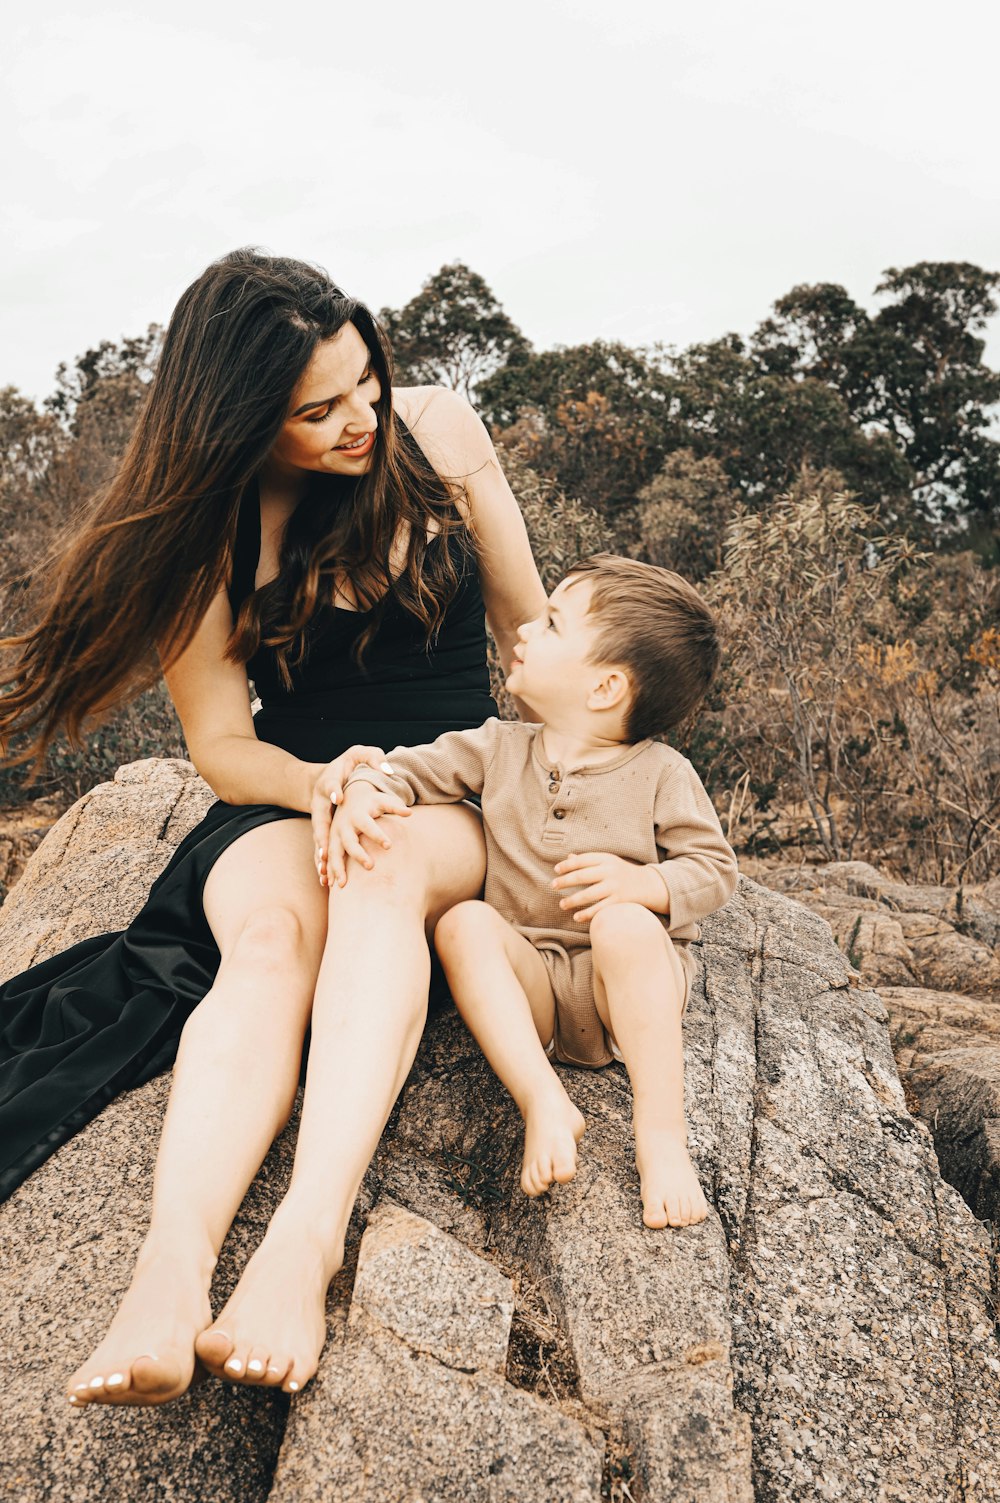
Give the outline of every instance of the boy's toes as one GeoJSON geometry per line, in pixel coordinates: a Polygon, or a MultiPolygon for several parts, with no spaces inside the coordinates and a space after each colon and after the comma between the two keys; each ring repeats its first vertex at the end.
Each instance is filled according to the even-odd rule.
{"type": "Polygon", "coordinates": [[[575,1151],[566,1151],[553,1158],[552,1167],[552,1179],[559,1183],[567,1183],[574,1178],[577,1168],[577,1157],[575,1151]]]}

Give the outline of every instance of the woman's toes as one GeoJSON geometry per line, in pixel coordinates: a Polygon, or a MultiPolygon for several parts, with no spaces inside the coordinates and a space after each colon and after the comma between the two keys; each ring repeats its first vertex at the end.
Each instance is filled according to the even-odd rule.
{"type": "Polygon", "coordinates": [[[291,1365],[291,1359],[286,1357],[276,1358],[272,1357],[267,1364],[263,1381],[268,1386],[276,1386],[282,1384],[289,1372],[291,1365]]]}
{"type": "Polygon", "coordinates": [[[246,1366],[246,1382],[251,1383],[260,1383],[264,1381],[268,1360],[268,1355],[252,1350],[246,1366]]]}
{"type": "Polygon", "coordinates": [[[234,1349],[234,1343],[224,1330],[211,1328],[198,1335],[195,1344],[195,1350],[198,1357],[207,1367],[217,1375],[221,1374],[234,1349]]]}

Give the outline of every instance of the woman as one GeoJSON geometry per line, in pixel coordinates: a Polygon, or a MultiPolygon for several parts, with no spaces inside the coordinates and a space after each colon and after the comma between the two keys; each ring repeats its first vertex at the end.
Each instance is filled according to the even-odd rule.
{"type": "Polygon", "coordinates": [[[373,317],[309,265],[241,250],[212,265],[182,297],[170,324],[152,390],[119,473],[62,559],[49,611],[36,629],[9,643],[21,653],[0,708],[0,734],[27,727],[40,745],[155,678],[157,648],[194,764],[221,800],[179,848],[128,931],[79,945],[0,989],[0,1126],[11,1126],[5,1193],[116,1093],[168,1065],[183,1025],[155,1174],[151,1221],[131,1286],[105,1339],[68,1383],[69,1403],[161,1403],[185,1391],[198,1360],[218,1377],[297,1390],[314,1374],[325,1335],[325,1291],[342,1258],[345,1229],[362,1176],[414,1057],[425,1019],[430,970],[426,936],[443,909],[480,891],[485,856],[477,812],[466,806],[423,808],[370,834],[387,847],[374,865],[361,849],[349,884],[330,889],[325,856],[332,811],[353,761],[336,757],[353,743],[419,742],[494,714],[486,673],[483,604],[506,666],[518,623],[537,614],[544,598],[521,518],[482,425],[461,397],[435,387],[390,391],[391,356],[373,317]],[[306,1026],[312,1029],[301,1123],[290,1187],[229,1302],[213,1323],[207,1291],[220,1246],[247,1188],[293,1105],[306,1026]],[[248,671],[264,707],[252,718],[248,671]]]}

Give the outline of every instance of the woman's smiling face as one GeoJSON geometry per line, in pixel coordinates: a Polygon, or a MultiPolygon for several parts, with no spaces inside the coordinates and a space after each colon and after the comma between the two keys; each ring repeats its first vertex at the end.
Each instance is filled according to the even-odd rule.
{"type": "Polygon", "coordinates": [[[377,405],[383,392],[366,344],[353,323],[347,323],[332,337],[318,344],[293,395],[290,412],[271,452],[271,461],[281,468],[361,476],[370,466],[378,422],[377,405]]]}

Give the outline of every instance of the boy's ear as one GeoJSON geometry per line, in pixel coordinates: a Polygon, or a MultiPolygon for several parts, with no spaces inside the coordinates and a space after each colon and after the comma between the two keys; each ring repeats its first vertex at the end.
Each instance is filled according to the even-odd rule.
{"type": "Polygon", "coordinates": [[[630,697],[631,685],[628,675],[622,668],[607,668],[601,670],[601,677],[592,687],[588,696],[587,708],[591,710],[609,710],[625,705],[630,697]]]}

